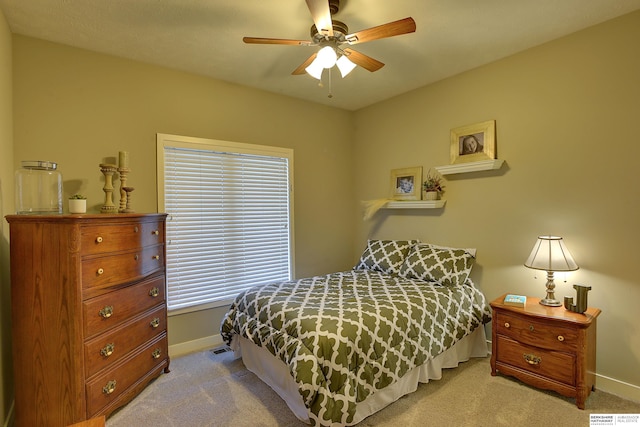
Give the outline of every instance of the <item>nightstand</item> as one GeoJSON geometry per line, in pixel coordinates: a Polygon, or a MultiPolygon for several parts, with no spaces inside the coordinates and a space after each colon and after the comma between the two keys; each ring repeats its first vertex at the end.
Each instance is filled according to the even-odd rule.
{"type": "Polygon", "coordinates": [[[595,387],[596,347],[596,324],[600,309],[590,307],[582,314],[569,311],[562,307],[549,307],[539,304],[540,298],[528,297],[524,308],[503,305],[504,295],[490,303],[493,310],[492,325],[492,338],[491,373],[494,377],[498,372],[502,374],[512,376],[534,387],[556,391],[562,395],[575,398],[577,407],[584,410],[586,398],[595,387]]]}

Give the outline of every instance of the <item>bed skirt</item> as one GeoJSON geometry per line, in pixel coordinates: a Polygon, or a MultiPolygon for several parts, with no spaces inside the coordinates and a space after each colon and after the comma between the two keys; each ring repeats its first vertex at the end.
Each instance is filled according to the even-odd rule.
{"type": "MultiPolygon", "coordinates": [[[[406,373],[400,380],[368,397],[357,405],[356,412],[353,420],[349,425],[355,424],[399,399],[401,397],[416,390],[419,383],[427,383],[431,380],[442,379],[442,369],[457,367],[460,362],[466,361],[473,357],[487,357],[488,351],[484,327],[480,326],[472,333],[462,339],[452,347],[424,364],[406,373]]],[[[235,335],[230,346],[237,357],[242,357],[244,365],[277,393],[287,404],[296,417],[306,423],[310,423],[307,409],[304,405],[296,384],[290,374],[287,366],[267,350],[254,344],[245,338],[235,335]]]]}

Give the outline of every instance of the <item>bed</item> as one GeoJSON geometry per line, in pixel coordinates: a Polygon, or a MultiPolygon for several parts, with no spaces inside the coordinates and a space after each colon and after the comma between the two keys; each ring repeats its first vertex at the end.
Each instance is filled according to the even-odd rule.
{"type": "Polygon", "coordinates": [[[250,370],[275,390],[300,420],[319,426],[353,425],[417,388],[418,383],[440,378],[442,368],[454,367],[471,357],[487,357],[486,339],[483,325],[490,320],[490,310],[484,296],[468,277],[475,259],[475,250],[443,247],[411,240],[369,240],[360,260],[353,269],[319,276],[253,287],[238,295],[223,319],[220,334],[250,370]]]}

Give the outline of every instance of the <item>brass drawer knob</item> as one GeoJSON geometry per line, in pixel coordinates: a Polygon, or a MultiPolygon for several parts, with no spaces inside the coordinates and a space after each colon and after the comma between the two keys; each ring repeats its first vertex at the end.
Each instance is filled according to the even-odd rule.
{"type": "Polygon", "coordinates": [[[96,270],[97,275],[102,275],[104,273],[104,269],[102,268],[98,268],[97,272],[96,270]]]}
{"type": "Polygon", "coordinates": [[[138,226],[135,226],[134,228],[134,232],[137,233],[139,232],[139,230],[138,226]]]}
{"type": "Polygon", "coordinates": [[[158,260],[160,259],[160,256],[158,255],[155,255],[151,257],[153,258],[151,259],[158,260]]]}
{"type": "Polygon", "coordinates": [[[159,236],[159,230],[154,230],[153,229],[152,234],[157,236],[158,234],[159,236]]]}
{"type": "Polygon", "coordinates": [[[103,318],[106,318],[104,319],[111,317],[113,314],[113,306],[105,306],[104,308],[99,311],[99,315],[103,318]]]}
{"type": "Polygon", "coordinates": [[[557,337],[558,341],[562,342],[566,339],[561,335],[560,335],[557,337]]]}
{"type": "Polygon", "coordinates": [[[533,355],[535,354],[524,354],[523,356],[525,361],[529,364],[532,365],[537,365],[541,363],[541,358],[538,356],[533,355]]]}
{"type": "Polygon", "coordinates": [[[158,348],[157,348],[153,351],[152,356],[155,360],[156,359],[160,358],[161,354],[161,350],[158,348]]]}
{"type": "Polygon", "coordinates": [[[111,394],[115,391],[116,387],[116,380],[111,380],[102,388],[103,394],[107,395],[111,394]]]}
{"type": "Polygon", "coordinates": [[[100,236],[98,236],[95,241],[97,242],[95,243],[99,243],[98,244],[103,242],[103,238],[100,236]]]}
{"type": "Polygon", "coordinates": [[[505,328],[510,328],[510,324],[509,322],[505,322],[504,324],[505,328]]]}
{"type": "Polygon", "coordinates": [[[159,318],[155,318],[150,322],[150,326],[153,328],[155,328],[159,327],[160,323],[160,319],[159,318]]]}
{"type": "Polygon", "coordinates": [[[534,330],[534,326],[533,325],[529,325],[529,329],[532,333],[534,330]]]}
{"type": "Polygon", "coordinates": [[[100,354],[105,357],[109,357],[114,351],[114,347],[115,347],[114,343],[108,343],[102,350],[101,348],[100,354]]]}
{"type": "Polygon", "coordinates": [[[153,287],[149,292],[149,296],[156,298],[159,294],[159,288],[155,287],[153,287]]]}

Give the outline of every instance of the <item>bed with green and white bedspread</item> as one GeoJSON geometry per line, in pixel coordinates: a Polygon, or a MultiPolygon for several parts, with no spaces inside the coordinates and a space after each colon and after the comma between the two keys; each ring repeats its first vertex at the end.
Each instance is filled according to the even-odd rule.
{"type": "MultiPolygon", "coordinates": [[[[239,294],[222,321],[221,335],[229,345],[235,335],[243,337],[268,351],[287,365],[314,425],[348,425],[352,420],[357,403],[400,379],[407,372],[440,354],[490,319],[490,312],[484,296],[467,277],[474,258],[461,252],[447,258],[438,253],[440,268],[447,274],[436,281],[424,274],[438,275],[425,254],[425,246],[409,240],[401,253],[402,263],[395,259],[395,268],[378,268],[380,263],[367,264],[365,255],[353,270],[297,280],[254,287],[239,294]],[[407,267],[408,259],[414,246],[421,246],[423,253],[407,267]],[[467,272],[459,276],[460,269],[467,272]]],[[[389,241],[369,241],[368,247],[375,243],[389,241]]],[[[427,249],[433,256],[433,246],[427,249]]]]}

